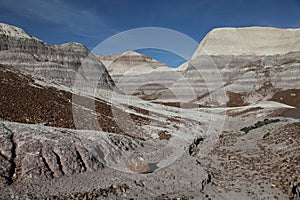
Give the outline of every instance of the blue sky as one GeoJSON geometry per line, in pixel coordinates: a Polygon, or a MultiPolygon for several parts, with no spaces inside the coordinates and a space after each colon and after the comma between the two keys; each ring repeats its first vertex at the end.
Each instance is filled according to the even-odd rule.
{"type": "MultiPolygon", "coordinates": [[[[0,0],[0,19],[2,22],[18,26],[26,30],[30,34],[50,44],[58,44],[73,41],[81,43],[87,46],[91,50],[102,41],[113,35],[133,28],[146,27],[160,27],[172,29],[185,34],[199,42],[212,28],[219,27],[272,26],[270,27],[294,28],[300,28],[300,0],[253,0],[249,1],[239,0],[149,0],[84,0],[86,1],[75,0],[0,0]]],[[[148,49],[140,51],[166,63],[173,67],[183,62],[181,58],[166,52],[148,49]]]]}

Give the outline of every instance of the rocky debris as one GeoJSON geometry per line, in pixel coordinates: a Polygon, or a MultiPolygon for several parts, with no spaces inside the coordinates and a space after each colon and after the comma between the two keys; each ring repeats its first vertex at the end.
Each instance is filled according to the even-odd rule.
{"type": "Polygon", "coordinates": [[[290,199],[295,199],[293,198],[297,199],[299,198],[300,200],[300,182],[299,182],[292,180],[289,185],[290,185],[289,195],[290,199]]]}
{"type": "Polygon", "coordinates": [[[59,196],[53,195],[55,196],[50,196],[44,197],[45,199],[50,200],[88,200],[101,199],[105,198],[112,197],[112,194],[115,197],[119,197],[126,193],[127,190],[129,190],[129,186],[126,184],[123,184],[119,185],[111,185],[110,187],[106,188],[98,188],[85,192],[78,192],[71,194],[63,196],[59,196]]]}
{"type": "MultiPolygon", "coordinates": [[[[279,122],[281,120],[279,119],[264,119],[263,121],[259,121],[254,124],[254,125],[242,128],[242,129],[239,130],[242,131],[246,134],[250,131],[254,129],[256,129],[268,124],[273,123],[279,122]]],[[[264,136],[267,137],[267,135],[264,136]]]]}
{"type": "Polygon", "coordinates": [[[265,139],[271,135],[270,131],[269,133],[268,131],[263,137],[263,139],[265,139]]]}
{"type": "MultiPolygon", "coordinates": [[[[137,148],[137,144],[132,141],[131,139],[124,137],[123,137],[119,135],[110,135],[108,136],[111,142],[116,146],[121,149],[125,151],[134,150],[137,148]]],[[[141,145],[142,145],[142,143],[138,144],[141,145]]]]}
{"type": "Polygon", "coordinates": [[[194,139],[193,143],[189,146],[189,155],[193,156],[197,155],[197,154],[199,151],[198,145],[205,140],[203,139],[205,138],[201,137],[199,138],[194,139]]]}
{"type": "MultiPolygon", "coordinates": [[[[130,113],[131,118],[134,120],[136,120],[139,125],[146,125],[150,124],[151,121],[153,122],[156,120],[151,119],[150,121],[150,119],[146,117],[140,116],[137,118],[136,119],[136,115],[131,115],[130,113]]],[[[139,107],[136,107],[131,105],[127,107],[133,110],[137,113],[143,115],[148,116],[150,115],[150,111],[139,107]]]]}
{"type": "Polygon", "coordinates": [[[126,166],[132,171],[138,173],[146,173],[150,171],[150,166],[148,162],[144,159],[142,154],[138,153],[133,153],[133,154],[129,156],[126,160],[126,166]]]}
{"type": "Polygon", "coordinates": [[[1,106],[0,118],[5,120],[26,123],[44,123],[45,125],[69,128],[75,128],[72,118],[72,106],[71,102],[72,94],[64,91],[59,91],[54,88],[47,88],[39,87],[34,84],[34,80],[33,78],[18,71],[11,71],[9,67],[0,65],[0,75],[1,79],[0,90],[0,108],[1,106]]]}
{"type": "MultiPolygon", "coordinates": [[[[107,188],[107,184],[119,185],[124,182],[131,188],[126,195],[116,197],[112,194],[108,194],[108,199],[113,198],[154,199],[156,195],[165,193],[170,199],[186,196],[190,197],[195,196],[196,198],[198,193],[207,181],[201,181],[207,179],[205,170],[202,175],[202,166],[195,167],[194,158],[189,156],[184,156],[180,157],[180,161],[160,170],[155,170],[152,163],[144,165],[144,169],[141,170],[143,163],[147,162],[146,158],[141,161],[140,157],[144,158],[138,154],[136,159],[130,160],[135,162],[131,162],[132,166],[135,167],[136,173],[125,173],[109,167],[101,168],[97,170],[90,169],[91,163],[98,163],[106,165],[108,158],[113,162],[119,162],[119,154],[131,152],[124,150],[123,145],[115,145],[122,141],[125,146],[134,148],[140,144],[129,137],[101,132],[54,128],[41,125],[33,125],[2,122],[15,133],[17,147],[16,152],[17,174],[16,179],[10,187],[3,181],[3,186],[0,190],[4,191],[3,195],[12,195],[32,199],[51,196],[51,194],[55,194],[57,199],[69,199],[73,194],[80,195],[79,198],[85,198],[85,191],[90,192],[95,188],[107,188]],[[96,160],[89,160],[88,155],[92,155],[96,160]],[[193,195],[185,191],[194,191],[193,195]],[[19,160],[23,161],[18,166],[19,160]],[[138,180],[136,185],[133,180],[138,180]],[[135,166],[142,163],[140,167],[135,166]]],[[[156,139],[155,141],[143,141],[143,143],[152,142],[162,142],[156,139]]],[[[162,167],[158,165],[156,169],[162,167]]]]}
{"type": "Polygon", "coordinates": [[[201,187],[202,185],[201,191],[203,191],[206,186],[212,182],[212,177],[210,173],[206,173],[208,174],[207,178],[202,180],[201,187]]]}
{"type": "Polygon", "coordinates": [[[168,195],[164,194],[162,194],[160,195],[154,199],[157,200],[189,200],[189,198],[183,195],[183,196],[176,197],[172,198],[168,197],[168,195]]]}
{"type": "Polygon", "coordinates": [[[162,131],[159,131],[158,135],[160,140],[169,140],[171,138],[171,134],[169,133],[167,132],[169,131],[164,130],[160,130],[162,131]]]}
{"type": "Polygon", "coordinates": [[[245,192],[250,199],[260,199],[263,195],[265,199],[271,198],[282,199],[286,198],[291,190],[289,180],[292,179],[297,179],[300,172],[299,148],[300,140],[298,140],[300,131],[299,123],[290,122],[285,124],[273,124],[265,128],[272,133],[267,137],[261,140],[261,135],[259,131],[254,132],[251,136],[247,135],[242,135],[237,132],[232,132],[224,135],[220,139],[218,144],[208,157],[211,162],[208,163],[203,160],[201,163],[211,172],[213,180],[212,185],[215,187],[220,187],[227,192],[234,191],[241,193],[245,192]]]}
{"type": "Polygon", "coordinates": [[[72,42],[59,45],[51,45],[41,41],[29,35],[19,28],[6,24],[0,23],[0,64],[10,65],[18,69],[29,73],[33,76],[43,77],[43,78],[69,86],[73,86],[74,81],[78,70],[82,65],[89,65],[89,68],[85,68],[88,70],[96,70],[91,67],[92,66],[103,73],[99,79],[99,85],[104,88],[110,89],[114,88],[114,84],[104,65],[96,58],[90,54],[89,50],[84,46],[80,44],[72,42]]]}
{"type": "MultiPolygon", "coordinates": [[[[73,117],[73,109],[79,111],[84,108],[88,108],[94,101],[95,107],[95,112],[87,116],[83,121],[79,121],[80,125],[86,129],[95,130],[99,130],[101,128],[102,131],[128,135],[132,134],[133,137],[137,137],[142,131],[140,126],[150,120],[146,117],[130,113],[130,116],[133,121],[132,126],[126,126],[121,130],[118,125],[112,112],[112,109],[120,114],[127,114],[123,110],[103,100],[98,99],[94,99],[73,94],[69,92],[50,87],[45,87],[36,84],[33,78],[9,67],[0,65],[0,76],[1,80],[0,89],[0,105],[1,109],[0,114],[0,118],[5,120],[23,123],[42,124],[49,126],[76,129],[73,117]],[[96,124],[93,124],[92,116],[98,119],[100,127],[96,124]],[[77,104],[72,107],[74,103],[77,104]]],[[[127,123],[124,118],[123,123],[127,123]]],[[[143,111],[146,115],[146,110],[143,111]]]]}

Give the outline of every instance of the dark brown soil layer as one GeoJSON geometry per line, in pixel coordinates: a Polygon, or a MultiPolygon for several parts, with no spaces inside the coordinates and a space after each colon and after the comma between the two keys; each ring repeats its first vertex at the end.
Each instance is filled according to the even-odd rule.
{"type": "Polygon", "coordinates": [[[234,107],[245,106],[248,104],[244,103],[243,96],[243,94],[241,93],[227,92],[227,97],[228,95],[229,101],[227,102],[227,106],[230,107],[234,107]]]}
{"type": "Polygon", "coordinates": [[[300,108],[300,89],[290,89],[286,90],[283,90],[276,92],[270,100],[278,102],[292,106],[297,107],[295,108],[300,108]]]}
{"type": "MultiPolygon", "coordinates": [[[[29,76],[23,74],[11,67],[0,65],[0,118],[4,120],[23,123],[36,124],[41,123],[47,126],[51,126],[58,127],[75,129],[76,127],[73,119],[72,97],[73,93],[58,90],[58,89],[51,87],[44,87],[34,84],[34,80],[29,76]]],[[[121,130],[118,125],[120,123],[126,123],[126,120],[119,120],[117,125],[115,118],[119,116],[113,115],[112,110],[121,115],[126,113],[120,109],[104,101],[97,99],[96,100],[86,97],[73,95],[73,99],[76,98],[76,103],[82,106],[93,105],[95,106],[95,114],[97,118],[96,122],[101,126],[102,131],[110,132],[127,135],[131,135],[131,132],[142,131],[136,127],[128,127],[128,130],[124,130],[123,125],[121,130]]],[[[143,117],[130,113],[131,120],[137,125],[148,123],[149,120],[145,117],[143,117]]],[[[92,124],[93,120],[86,118],[81,123],[85,123],[85,129],[90,129],[94,130],[97,124],[92,124]]],[[[149,111],[143,110],[143,114],[147,114],[149,111]]],[[[135,110],[139,110],[139,108],[134,108],[135,110]]],[[[86,115],[90,117],[94,115],[86,115]]]]}
{"type": "Polygon", "coordinates": [[[300,119],[300,108],[293,108],[289,109],[286,109],[281,115],[281,116],[286,117],[298,119],[300,119]]]}

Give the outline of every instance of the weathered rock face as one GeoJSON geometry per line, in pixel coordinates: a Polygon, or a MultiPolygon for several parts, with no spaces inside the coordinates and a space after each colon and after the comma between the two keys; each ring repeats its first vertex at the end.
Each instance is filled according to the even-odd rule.
{"type": "Polygon", "coordinates": [[[143,74],[153,69],[162,68],[170,68],[165,64],[157,61],[145,55],[138,53],[134,51],[129,51],[119,55],[109,55],[105,56],[101,55],[95,55],[106,65],[107,69],[111,76],[121,76],[127,73],[133,74],[143,74]]]}
{"type": "Polygon", "coordinates": [[[126,166],[132,171],[138,173],[145,173],[150,171],[149,163],[143,158],[143,156],[136,153],[135,153],[130,156],[129,157],[126,161],[126,166]]]}
{"type": "Polygon", "coordinates": [[[110,55],[104,56],[100,55],[96,55],[106,66],[109,73],[112,77],[117,87],[121,90],[128,95],[134,95],[147,100],[154,100],[160,97],[163,92],[165,93],[163,99],[166,96],[175,96],[166,91],[180,76],[180,74],[165,64],[158,61],[145,55],[138,53],[134,51],[129,51],[119,55],[110,55]]]}
{"type": "Polygon", "coordinates": [[[189,65],[184,72],[184,75],[192,85],[198,97],[194,100],[205,106],[218,106],[222,105],[233,106],[240,106],[255,103],[259,101],[273,99],[274,95],[282,102],[296,107],[300,106],[293,99],[298,98],[300,87],[300,29],[281,29],[267,28],[252,27],[248,28],[236,28],[214,29],[205,37],[189,62],[184,65],[189,65]],[[282,97],[278,97],[279,93],[282,97]]]}
{"type": "MultiPolygon", "coordinates": [[[[118,54],[102,55],[95,54],[95,56],[99,59],[100,59],[101,62],[107,67],[118,58],[121,56],[118,54]]],[[[112,75],[111,72],[110,75],[112,75]]]]}
{"type": "Polygon", "coordinates": [[[78,70],[85,61],[91,64],[96,68],[103,71],[103,74],[99,81],[105,87],[111,88],[115,85],[106,70],[104,65],[96,58],[92,56],[87,48],[80,44],[74,42],[58,45],[49,45],[29,35],[19,28],[5,24],[0,23],[0,64],[4,64],[9,65],[30,73],[31,75],[35,75],[70,86],[72,86],[74,82],[75,76],[78,70]]]}
{"type": "Polygon", "coordinates": [[[190,60],[176,69],[153,67],[151,63],[143,64],[145,60],[133,52],[128,52],[118,58],[111,56],[106,59],[110,62],[108,68],[119,88],[127,94],[139,96],[144,99],[159,102],[176,105],[183,101],[190,101],[201,106],[241,106],[256,103],[262,100],[273,100],[290,105],[298,107],[300,106],[295,100],[300,94],[300,29],[284,29],[257,27],[251,27],[247,28],[217,28],[208,33],[201,43],[190,60]]]}
{"type": "MultiPolygon", "coordinates": [[[[106,134],[94,131],[75,131],[77,130],[48,127],[41,125],[30,125],[4,121],[0,121],[0,139],[1,143],[0,152],[0,185],[3,186],[18,182],[26,183],[31,182],[37,182],[43,180],[47,180],[64,176],[68,176],[89,171],[91,172],[103,169],[105,163],[118,158],[122,153],[122,147],[117,147],[114,143],[113,138],[120,137],[113,134],[106,134]]],[[[125,137],[122,138],[124,145],[137,145],[135,142],[125,137]]]]}
{"type": "Polygon", "coordinates": [[[26,182],[63,176],[86,171],[94,171],[104,167],[100,160],[89,152],[82,144],[83,141],[68,131],[58,130],[35,126],[29,126],[25,124],[20,124],[1,122],[0,137],[2,143],[0,159],[1,161],[1,179],[0,184],[8,184],[22,181],[26,182]]]}
{"type": "Polygon", "coordinates": [[[165,99],[174,99],[174,94],[170,90],[175,81],[176,81],[182,77],[180,72],[171,68],[165,64],[155,60],[145,55],[143,55],[133,51],[128,51],[118,56],[116,55],[110,55],[106,56],[96,55],[102,62],[107,64],[107,69],[114,81],[117,87],[122,90],[125,94],[134,95],[146,100],[153,100],[162,101],[165,99]]]}
{"type": "MultiPolygon", "coordinates": [[[[112,109],[119,113],[122,111],[104,100],[97,100],[96,105],[95,113],[100,114],[96,125],[92,123],[93,120],[86,116],[79,123],[86,125],[84,128],[92,131],[74,130],[76,128],[73,116],[72,103],[72,97],[77,96],[78,100],[73,108],[76,110],[81,109],[87,110],[86,103],[91,101],[90,97],[78,96],[69,92],[50,87],[42,86],[46,84],[39,80],[40,85],[35,82],[36,80],[32,77],[8,66],[4,66],[0,65],[0,157],[0,186],[6,186],[16,182],[28,182],[46,180],[50,180],[58,177],[81,173],[88,171],[96,171],[104,167],[105,162],[109,162],[120,155],[122,151],[129,151],[137,147],[137,143],[133,139],[121,135],[125,132],[118,127],[112,113],[112,109]]],[[[131,127],[140,133],[140,127],[131,127]]],[[[136,121],[142,118],[134,114],[136,121]]],[[[128,133],[133,133],[128,127],[128,133]]]]}
{"type": "Polygon", "coordinates": [[[300,51],[300,29],[285,29],[262,27],[249,27],[245,28],[216,28],[209,32],[201,42],[193,57],[194,59],[196,55],[204,54],[203,49],[207,55],[236,55],[234,56],[243,55],[253,55],[262,56],[284,54],[292,52],[300,51]]]}

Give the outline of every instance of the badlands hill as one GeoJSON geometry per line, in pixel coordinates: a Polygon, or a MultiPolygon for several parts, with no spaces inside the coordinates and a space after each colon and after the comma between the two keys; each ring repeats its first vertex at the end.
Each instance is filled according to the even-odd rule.
{"type": "Polygon", "coordinates": [[[127,51],[129,52],[125,52],[120,55],[96,55],[106,67],[108,71],[111,76],[120,76],[126,74],[124,73],[142,74],[157,68],[169,68],[167,65],[147,56],[134,51],[127,51]]]}
{"type": "Polygon", "coordinates": [[[259,102],[265,100],[273,100],[290,105],[298,107],[300,106],[298,101],[300,85],[299,75],[300,71],[300,29],[281,29],[257,27],[252,27],[248,28],[225,28],[215,29],[208,33],[199,46],[189,63],[189,67],[184,71],[185,75],[196,89],[196,93],[198,97],[196,101],[202,105],[212,106],[215,104],[219,105],[236,106],[247,105],[259,102]],[[225,92],[229,98],[216,99],[217,95],[225,92]]]}
{"type": "Polygon", "coordinates": [[[181,104],[189,104],[194,107],[209,107],[228,106],[233,107],[254,104],[263,101],[271,100],[297,107],[300,107],[298,99],[299,95],[300,82],[299,78],[300,48],[300,29],[285,29],[262,27],[249,27],[245,28],[216,28],[209,32],[202,41],[190,60],[180,66],[175,70],[163,65],[158,64],[159,62],[149,62],[151,59],[133,52],[126,52],[120,56],[114,55],[100,58],[103,62],[107,62],[107,68],[117,86],[127,94],[131,95],[135,95],[143,99],[162,104],[179,106],[181,104]]]}
{"type": "MultiPolygon", "coordinates": [[[[166,70],[155,74],[155,69],[150,73],[141,75],[126,79],[128,87],[135,85],[139,82],[145,83],[135,94],[142,98],[150,100],[154,102],[177,106],[185,101],[193,106],[208,107],[228,106],[232,107],[245,105],[249,105],[264,101],[272,100],[293,106],[298,107],[300,106],[298,101],[300,84],[299,76],[300,50],[300,29],[287,29],[256,27],[248,27],[246,28],[216,28],[209,32],[202,41],[190,60],[180,66],[175,70],[166,70]],[[157,76],[157,81],[152,79],[157,76]],[[176,88],[176,94],[174,94],[174,88],[176,88]]],[[[129,72],[127,76],[131,76],[129,72]]]]}
{"type": "Polygon", "coordinates": [[[99,83],[104,87],[111,88],[115,86],[111,78],[107,72],[104,65],[95,57],[93,56],[85,46],[77,43],[71,42],[59,45],[50,45],[28,34],[23,30],[17,27],[2,23],[0,23],[0,64],[9,65],[14,67],[21,71],[30,73],[32,75],[43,78],[63,84],[67,86],[72,86],[74,82],[76,73],[82,65],[86,65],[88,63],[96,68],[100,71],[103,71],[102,76],[99,83]]]}
{"type": "Polygon", "coordinates": [[[251,55],[262,56],[275,55],[286,54],[292,52],[300,52],[300,29],[282,29],[278,28],[258,27],[248,27],[246,28],[216,28],[209,32],[201,42],[199,46],[194,55],[195,56],[200,54],[215,55],[236,55],[234,56],[243,55],[251,55]]]}
{"type": "Polygon", "coordinates": [[[178,73],[174,70],[165,64],[147,56],[134,51],[129,51],[123,53],[119,55],[96,55],[102,63],[104,63],[108,71],[115,83],[117,87],[121,89],[125,94],[138,96],[144,99],[154,99],[162,93],[173,81],[172,80],[178,79],[178,73]]]}

